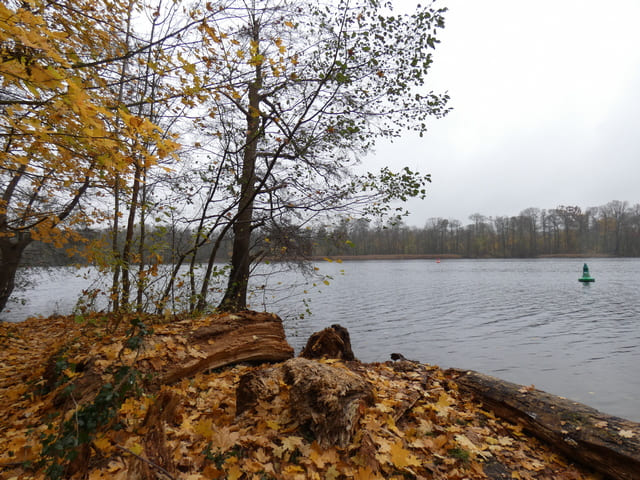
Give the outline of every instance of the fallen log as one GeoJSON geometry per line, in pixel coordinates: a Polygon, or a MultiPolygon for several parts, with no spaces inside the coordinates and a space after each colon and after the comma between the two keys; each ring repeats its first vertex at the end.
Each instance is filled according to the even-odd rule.
{"type": "Polygon", "coordinates": [[[163,375],[161,380],[161,384],[171,384],[200,372],[207,370],[214,369],[241,362],[281,362],[293,357],[294,351],[287,341],[281,319],[275,314],[247,311],[213,317],[210,325],[198,328],[189,335],[187,340],[191,354],[163,375]]]}
{"type": "Polygon", "coordinates": [[[451,369],[445,373],[455,381],[461,390],[471,393],[479,401],[484,404],[485,410],[491,410],[498,416],[513,423],[521,424],[524,430],[549,444],[568,457],[608,476],[617,480],[637,480],[640,476],[640,424],[617,417],[605,414],[588,406],[529,387],[525,387],[476,372],[451,369]]]}

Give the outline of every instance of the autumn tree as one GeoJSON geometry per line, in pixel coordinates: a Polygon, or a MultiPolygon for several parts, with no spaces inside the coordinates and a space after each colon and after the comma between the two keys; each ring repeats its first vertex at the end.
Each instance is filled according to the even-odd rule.
{"type": "Polygon", "coordinates": [[[3,143],[0,159],[0,309],[4,308],[14,288],[16,272],[26,246],[37,240],[63,247],[68,239],[77,236],[76,227],[103,220],[105,212],[85,200],[88,192],[129,168],[133,151],[151,163],[176,147],[175,143],[161,136],[152,123],[131,113],[113,94],[109,81],[113,76],[110,70],[115,63],[134,54],[115,32],[119,32],[131,2],[74,1],[54,3],[34,0],[30,2],[10,1],[0,6],[0,74],[3,82],[0,88],[0,137],[3,143]]]}
{"type": "MultiPolygon", "coordinates": [[[[246,308],[247,286],[252,262],[267,252],[264,247],[255,248],[252,235],[258,228],[286,231],[289,236],[312,218],[333,212],[390,213],[390,202],[423,195],[428,177],[406,169],[399,172],[386,169],[377,174],[356,175],[353,171],[363,154],[370,150],[378,139],[394,137],[407,128],[425,133],[428,117],[445,115],[447,97],[424,89],[425,76],[431,65],[437,30],[444,26],[443,11],[430,6],[419,8],[413,15],[393,15],[389,6],[367,1],[345,1],[320,5],[302,1],[282,2],[263,1],[250,3],[230,2],[206,32],[210,47],[198,53],[198,65],[207,65],[224,79],[209,105],[210,124],[204,125],[219,142],[218,165],[226,164],[234,182],[226,187],[227,194],[232,193],[235,204],[219,234],[233,233],[233,248],[228,284],[220,306],[224,311],[246,308]]],[[[201,290],[199,309],[206,305],[206,290],[201,290]]],[[[272,244],[267,249],[283,248],[272,244]]]]}

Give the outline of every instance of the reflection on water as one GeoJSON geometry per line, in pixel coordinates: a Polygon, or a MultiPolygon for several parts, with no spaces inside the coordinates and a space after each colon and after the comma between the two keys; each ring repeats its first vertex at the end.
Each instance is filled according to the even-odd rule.
{"type": "MultiPolygon", "coordinates": [[[[274,298],[265,293],[254,299],[256,310],[265,306],[283,317],[289,341],[299,351],[311,333],[337,322],[350,330],[354,353],[363,361],[385,361],[393,351],[410,358],[444,367],[469,368],[522,384],[529,385],[588,404],[608,413],[640,421],[640,268],[640,259],[588,259],[590,271],[597,281],[592,284],[578,282],[584,259],[543,259],[538,260],[444,260],[440,263],[425,260],[324,263],[318,265],[323,273],[333,277],[329,286],[323,284],[305,294],[292,295],[291,285],[299,283],[300,277],[290,273],[269,279],[270,284],[281,287],[274,298]],[[300,318],[297,314],[305,310],[300,298],[309,298],[313,315],[300,318]]],[[[2,318],[16,320],[28,313],[47,315],[57,306],[59,313],[69,313],[75,302],[74,293],[86,287],[86,280],[72,280],[67,273],[64,281],[49,280],[26,294],[31,303],[2,314],[2,318]]]]}

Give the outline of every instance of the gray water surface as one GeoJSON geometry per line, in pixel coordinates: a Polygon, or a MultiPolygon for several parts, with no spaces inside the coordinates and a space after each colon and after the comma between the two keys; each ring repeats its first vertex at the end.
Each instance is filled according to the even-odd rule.
{"type": "Polygon", "coordinates": [[[311,319],[291,322],[287,328],[291,343],[299,350],[311,332],[336,322],[349,329],[355,354],[363,361],[385,361],[393,351],[426,363],[474,370],[571,398],[612,414],[640,422],[640,259],[587,259],[595,284],[582,284],[576,280],[582,275],[583,259],[537,259],[533,260],[442,260],[439,264],[432,260],[347,262],[340,265],[332,264],[323,268],[334,273],[331,285],[313,298],[311,305],[314,314],[311,319]]]}
{"type": "MultiPolygon", "coordinates": [[[[349,329],[355,355],[363,361],[385,361],[393,351],[425,363],[475,370],[521,384],[528,385],[587,404],[608,413],[640,422],[640,259],[538,259],[534,260],[459,260],[353,261],[340,264],[324,262],[316,264],[321,273],[332,276],[329,286],[317,281],[318,287],[290,287],[301,280],[297,274],[283,273],[267,278],[269,285],[279,287],[279,292],[253,297],[254,308],[271,310],[283,317],[289,342],[299,351],[312,333],[337,322],[349,329]],[[596,280],[592,285],[578,282],[585,260],[596,280]],[[302,297],[308,299],[312,313],[300,319],[302,297]]],[[[88,284],[72,271],[62,270],[41,274],[40,281],[23,293],[24,305],[11,305],[11,312],[2,312],[0,318],[16,322],[28,316],[71,313],[78,294],[88,284]]]]}

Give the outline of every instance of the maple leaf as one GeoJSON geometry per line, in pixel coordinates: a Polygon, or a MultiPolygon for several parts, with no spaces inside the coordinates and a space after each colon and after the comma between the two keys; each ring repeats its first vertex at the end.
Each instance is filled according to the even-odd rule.
{"type": "Polygon", "coordinates": [[[328,480],[337,480],[341,475],[341,474],[337,469],[335,465],[332,465],[326,470],[325,475],[325,479],[328,480]]]}
{"type": "Polygon", "coordinates": [[[109,439],[105,437],[101,437],[103,438],[98,439],[93,442],[94,445],[102,451],[104,452],[112,450],[111,443],[109,439]]]}
{"type": "Polygon", "coordinates": [[[419,459],[408,450],[404,448],[401,441],[396,441],[391,447],[391,460],[395,467],[402,469],[411,466],[419,466],[421,463],[419,459]]]}
{"type": "Polygon", "coordinates": [[[244,474],[243,470],[237,463],[238,459],[235,457],[231,457],[226,460],[224,465],[226,471],[228,480],[237,480],[244,474]]]}
{"type": "Polygon", "coordinates": [[[359,467],[353,477],[354,480],[373,480],[384,479],[378,472],[374,472],[370,467],[359,467]]]}
{"type": "Polygon", "coordinates": [[[434,410],[436,411],[438,416],[446,416],[450,412],[451,408],[450,408],[454,401],[452,398],[444,392],[441,392],[437,403],[431,405],[434,410]]]}
{"type": "Polygon", "coordinates": [[[334,448],[326,449],[321,448],[318,444],[314,441],[311,446],[309,453],[309,457],[314,464],[315,464],[317,468],[322,469],[324,468],[326,464],[336,464],[339,460],[336,450],[334,448]]]}
{"type": "Polygon", "coordinates": [[[295,436],[290,436],[282,439],[282,446],[285,451],[290,451],[292,452],[299,448],[303,446],[304,442],[303,438],[295,436]]]}

